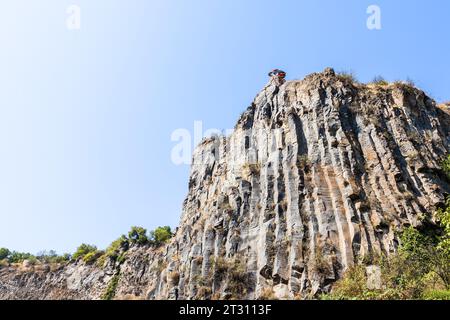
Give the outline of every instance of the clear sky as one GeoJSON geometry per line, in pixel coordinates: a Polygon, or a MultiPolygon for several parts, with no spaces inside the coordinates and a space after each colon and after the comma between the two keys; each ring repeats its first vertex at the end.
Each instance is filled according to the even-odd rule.
{"type": "Polygon", "coordinates": [[[390,81],[410,78],[438,101],[450,100],[450,2],[445,0],[426,1],[358,0],[336,1],[194,0],[42,0],[38,1],[4,0],[0,6],[0,247],[35,253],[43,249],[55,249],[59,252],[72,252],[82,242],[95,244],[102,248],[135,224],[151,229],[160,225],[176,226],[180,217],[181,205],[187,191],[189,166],[172,164],[170,151],[176,143],[171,140],[171,133],[180,127],[193,131],[194,121],[201,120],[204,128],[232,129],[237,118],[267,81],[267,71],[278,66],[288,72],[288,79],[302,78],[307,74],[331,66],[338,70],[354,71],[360,81],[368,81],[380,74],[390,81]],[[381,30],[369,30],[366,25],[368,5],[377,4],[381,10],[381,30]],[[67,9],[72,3],[81,9],[81,30],[67,29],[67,9]]]}

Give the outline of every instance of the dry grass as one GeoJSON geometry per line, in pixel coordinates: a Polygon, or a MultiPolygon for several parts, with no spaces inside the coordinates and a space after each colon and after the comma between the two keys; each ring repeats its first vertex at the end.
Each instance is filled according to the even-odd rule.
{"type": "Polygon", "coordinates": [[[318,250],[315,254],[312,267],[315,271],[322,274],[327,272],[329,267],[328,262],[322,252],[318,250]]]}
{"type": "Polygon", "coordinates": [[[49,272],[51,269],[50,265],[46,264],[36,264],[34,267],[34,271],[39,272],[49,272]]]}
{"type": "Polygon", "coordinates": [[[203,256],[196,256],[198,257],[194,258],[194,262],[199,265],[203,263],[203,256]]]}
{"type": "Polygon", "coordinates": [[[209,298],[212,292],[212,291],[211,287],[207,286],[200,286],[197,291],[196,299],[202,299],[209,298]]]}
{"type": "Polygon", "coordinates": [[[370,83],[370,84],[378,86],[385,86],[389,85],[389,82],[384,79],[384,78],[380,76],[376,76],[370,83]]]}
{"type": "Polygon", "coordinates": [[[4,267],[8,267],[9,265],[9,263],[7,259],[2,259],[4,260],[0,260],[0,268],[4,267]]]}
{"type": "Polygon", "coordinates": [[[211,263],[214,267],[215,269],[215,273],[221,276],[227,272],[230,267],[230,263],[224,258],[219,256],[219,257],[211,259],[211,263]]]}
{"type": "Polygon", "coordinates": [[[337,77],[342,81],[345,82],[349,82],[354,84],[358,84],[359,83],[354,73],[355,72],[344,71],[340,71],[337,73],[337,77]]]}
{"type": "Polygon", "coordinates": [[[311,166],[311,162],[308,157],[307,155],[298,155],[297,159],[296,164],[299,169],[303,169],[304,171],[308,171],[311,166]]]}
{"type": "Polygon", "coordinates": [[[266,288],[262,289],[260,294],[258,298],[258,300],[277,300],[277,297],[276,297],[274,292],[272,288],[266,288]]]}
{"type": "Polygon", "coordinates": [[[446,102],[445,102],[438,105],[437,107],[441,110],[449,115],[450,115],[450,101],[446,102]]]}
{"type": "Polygon", "coordinates": [[[177,285],[178,285],[180,277],[180,276],[179,272],[175,271],[171,271],[173,272],[170,272],[168,276],[169,280],[174,286],[177,285]]]}
{"type": "Polygon", "coordinates": [[[248,180],[253,176],[255,175],[259,175],[261,170],[261,165],[258,163],[246,163],[242,166],[242,170],[241,172],[242,176],[248,180]]]}

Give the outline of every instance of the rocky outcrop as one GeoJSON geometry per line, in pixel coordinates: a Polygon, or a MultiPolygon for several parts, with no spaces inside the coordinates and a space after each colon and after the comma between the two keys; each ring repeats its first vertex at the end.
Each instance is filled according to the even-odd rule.
{"type": "Polygon", "coordinates": [[[230,137],[213,137],[203,140],[194,153],[188,191],[179,227],[169,243],[159,248],[133,246],[126,254],[126,261],[119,265],[110,260],[105,268],[87,266],[81,262],[64,266],[57,270],[19,272],[13,267],[0,269],[0,298],[69,299],[100,299],[115,278],[114,290],[116,298],[172,299],[237,298],[257,299],[268,294],[280,298],[307,298],[328,290],[347,268],[370,256],[395,253],[399,243],[397,231],[409,225],[418,226],[433,223],[430,213],[443,204],[450,187],[441,171],[440,162],[450,150],[449,117],[445,106],[440,107],[422,91],[404,83],[361,85],[335,73],[331,68],[321,73],[313,74],[300,81],[288,81],[280,86],[271,82],[261,91],[240,118],[230,137]]]}

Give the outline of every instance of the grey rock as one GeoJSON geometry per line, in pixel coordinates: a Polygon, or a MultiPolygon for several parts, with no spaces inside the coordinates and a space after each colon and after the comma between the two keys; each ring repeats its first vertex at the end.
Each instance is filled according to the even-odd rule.
{"type": "MultiPolygon", "coordinates": [[[[450,193],[450,185],[438,174],[441,159],[450,152],[450,118],[447,107],[439,106],[421,90],[399,83],[381,87],[352,84],[329,68],[322,73],[315,73],[302,80],[288,81],[282,84],[269,82],[239,119],[233,133],[228,137],[206,138],[195,150],[189,182],[189,191],[184,204],[179,226],[171,241],[159,249],[149,246],[131,247],[123,264],[118,267],[119,279],[115,298],[130,296],[151,299],[256,298],[269,287],[278,298],[307,298],[329,290],[345,271],[363,257],[373,254],[390,254],[396,252],[398,244],[397,231],[408,225],[420,226],[422,217],[444,203],[444,195],[450,193]]],[[[21,273],[17,268],[0,268],[0,299],[99,299],[112,279],[111,270],[71,263],[57,271],[21,273]]],[[[378,288],[377,271],[373,268],[368,271],[371,287],[378,288]]]]}

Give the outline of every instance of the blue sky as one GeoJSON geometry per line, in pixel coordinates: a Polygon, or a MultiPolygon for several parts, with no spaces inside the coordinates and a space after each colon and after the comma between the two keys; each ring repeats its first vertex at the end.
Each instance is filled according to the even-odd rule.
{"type": "Polygon", "coordinates": [[[172,164],[170,153],[175,144],[170,138],[173,131],[179,128],[193,129],[194,121],[201,120],[204,128],[232,128],[239,115],[267,81],[266,72],[276,67],[286,70],[290,79],[302,78],[307,74],[331,66],[338,70],[354,71],[361,81],[368,81],[379,74],[390,80],[410,78],[438,101],[450,100],[450,40],[450,3],[446,1],[368,1],[360,0],[296,1],[132,0],[42,0],[38,1],[4,0],[0,8],[0,247],[35,253],[43,249],[55,249],[59,252],[72,252],[82,242],[105,246],[135,224],[151,229],[160,225],[177,226],[187,188],[189,166],[172,164]],[[69,31],[66,26],[67,8],[72,3],[81,7],[81,29],[69,31]],[[368,30],[366,8],[373,3],[381,8],[381,30],[368,30]]]}

